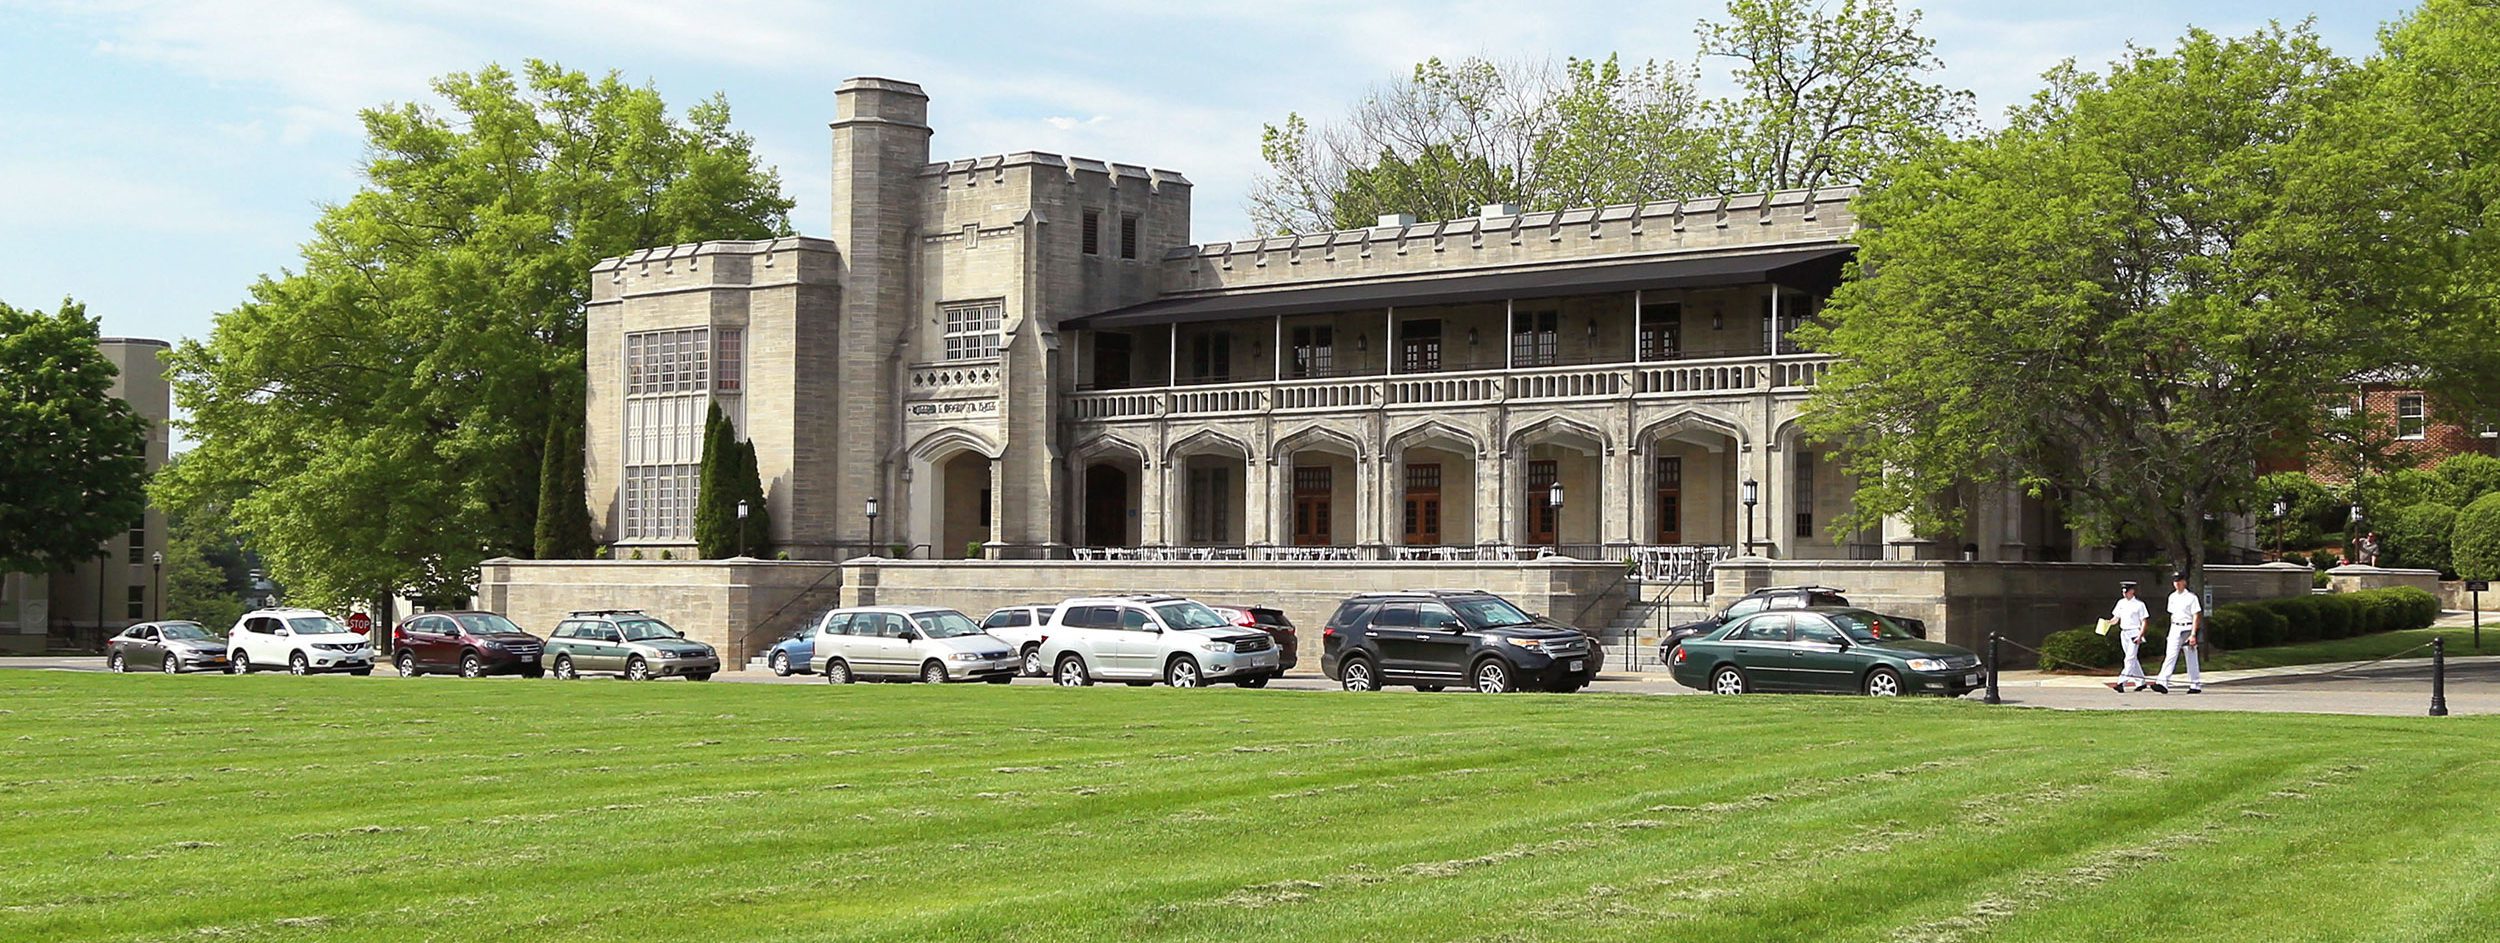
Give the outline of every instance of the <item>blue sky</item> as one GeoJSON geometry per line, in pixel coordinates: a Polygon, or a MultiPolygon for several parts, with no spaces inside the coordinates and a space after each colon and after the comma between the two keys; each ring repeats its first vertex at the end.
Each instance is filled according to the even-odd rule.
{"type": "MultiPolygon", "coordinates": [[[[240,303],[255,277],[290,266],[321,205],[354,192],[361,145],[356,110],[382,102],[428,99],[428,77],[533,56],[655,84],[676,106],[720,90],[795,199],[798,230],[821,235],[829,212],[826,145],[833,90],[844,76],[872,74],[918,81],[930,92],[937,158],[1038,149],[1180,170],[1195,182],[1195,237],[1203,242],[1248,234],[1243,197],[1259,169],[1259,128],[1291,111],[1332,117],[1366,90],[1428,56],[1694,58],[1693,24],[1722,10],[1720,2],[1364,2],[1138,3],[1121,0],[1017,4],[846,3],[752,0],[617,4],[580,0],[401,0],[397,2],[122,0],[59,3],[0,0],[0,301],[47,308],[66,295],[86,302],[110,335],[205,337],[216,313],[240,303]]],[[[1974,90],[1987,117],[2030,94],[2038,74],[2066,56],[2097,66],[2133,42],[2162,46],[2192,24],[2232,34],[2313,15],[2330,46],[2350,57],[2368,53],[2377,27],[2409,7],[2389,1],[2311,7],[2243,2],[2029,4],[1959,0],[1917,4],[1946,64],[1945,82],[1974,90]]],[[[1702,63],[1706,89],[1725,67],[1702,63]]]]}

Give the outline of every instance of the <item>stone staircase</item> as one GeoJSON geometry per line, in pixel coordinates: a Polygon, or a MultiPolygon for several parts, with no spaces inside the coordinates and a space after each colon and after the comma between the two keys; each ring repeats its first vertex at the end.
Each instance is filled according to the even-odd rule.
{"type": "Polygon", "coordinates": [[[1700,602],[1692,599],[1688,590],[1671,600],[1646,599],[1628,602],[1600,635],[1608,654],[1607,671],[1665,671],[1665,667],[1657,662],[1656,649],[1661,636],[1672,626],[1705,618],[1711,611],[1700,602]]]}

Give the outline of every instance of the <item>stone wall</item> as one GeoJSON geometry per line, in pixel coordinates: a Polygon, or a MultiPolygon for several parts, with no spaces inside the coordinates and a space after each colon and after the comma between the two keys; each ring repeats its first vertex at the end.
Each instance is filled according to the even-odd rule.
{"type": "Polygon", "coordinates": [[[2478,608],[2483,612],[2500,611],[2500,591],[2489,590],[2476,594],[2467,591],[2465,580],[2440,581],[2438,591],[2443,609],[2451,611],[2473,611],[2478,608]]]}
{"type": "Polygon", "coordinates": [[[1283,609],[1299,629],[1301,672],[1317,673],[1322,644],[1320,628],[1345,597],[1359,592],[1418,588],[1475,587],[1501,595],[1527,610],[1596,632],[1607,626],[1624,603],[1626,582],[1621,564],[1572,561],[1468,562],[1112,561],[977,561],[859,560],[843,564],[843,605],[937,605],[955,608],[977,619],[998,606],[1054,602],[1077,595],[1128,592],[1164,592],[1215,604],[1259,604],[1283,609]]]}
{"type": "Polygon", "coordinates": [[[483,564],[476,607],[503,614],[528,631],[544,636],[570,611],[601,608],[638,609],[662,619],[694,639],[715,646],[733,671],[813,612],[837,605],[844,570],[838,563],[810,561],[537,561],[494,559],[483,564]]]}
{"type": "MultiPolygon", "coordinates": [[[[1927,561],[1835,561],[1740,559],[1719,563],[1710,607],[1723,608],[1751,590],[1767,586],[1815,584],[1840,588],[1855,605],[1926,621],[1930,638],[1980,651],[1991,631],[2021,645],[2036,647],[2051,632],[2087,624],[2107,614],[2117,598],[2120,581],[2136,580],[2148,605],[2158,611],[2167,592],[2166,573],[2143,565],[2120,564],[1927,561]]],[[[2216,604],[2307,594],[2310,590],[2309,570],[2295,565],[2271,564],[2259,566],[2211,566],[2206,569],[2216,604]]],[[[2016,649],[2004,653],[2009,667],[2030,663],[2029,654],[2016,649]]]]}
{"type": "Polygon", "coordinates": [[[2437,595],[2442,592],[2438,571],[2425,569],[2399,569],[2352,565],[2328,569],[2329,587],[2333,592],[2341,593],[2398,586],[2416,587],[2437,595]]]}

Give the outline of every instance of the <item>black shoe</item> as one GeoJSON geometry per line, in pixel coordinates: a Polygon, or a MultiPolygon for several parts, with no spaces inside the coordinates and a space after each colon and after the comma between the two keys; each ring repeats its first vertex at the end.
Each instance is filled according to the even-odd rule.
{"type": "Polygon", "coordinates": [[[2151,682],[2148,686],[2157,693],[2166,694],[2170,693],[2166,684],[2159,682],[2151,682]]]}
{"type": "Polygon", "coordinates": [[[2191,687],[2183,693],[2194,695],[2192,694],[2199,694],[2203,693],[2201,687],[2191,687]]]}

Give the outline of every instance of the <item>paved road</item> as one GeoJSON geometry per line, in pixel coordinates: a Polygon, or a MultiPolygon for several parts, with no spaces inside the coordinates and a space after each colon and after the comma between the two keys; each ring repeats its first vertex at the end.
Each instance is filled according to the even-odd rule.
{"type": "MultiPolygon", "coordinates": [[[[2330,674],[2273,674],[2255,677],[2232,677],[2236,672],[2209,679],[2203,694],[2114,693],[2092,678],[2009,672],[2000,687],[2005,703],[2042,708],[2102,710],[2185,709],[2421,716],[2428,710],[2430,668],[2427,661],[2408,660],[2330,674]]],[[[2500,657],[2449,661],[2447,705],[2452,714],[2500,714],[2500,657]]],[[[1590,690],[1604,694],[1695,695],[1659,672],[1605,674],[1590,690]]],[[[103,671],[102,659],[94,657],[0,657],[0,668],[103,671]]],[[[769,684],[822,684],[815,676],[774,677],[762,671],[735,671],[719,675],[721,681],[769,684]]],[[[1334,690],[1336,686],[1313,670],[1301,670],[1272,684],[1270,688],[1290,690],[1334,690]]],[[[1018,679],[1019,685],[1046,685],[1045,679],[1018,679]]],[[[386,670],[375,678],[396,678],[386,670]]]]}

